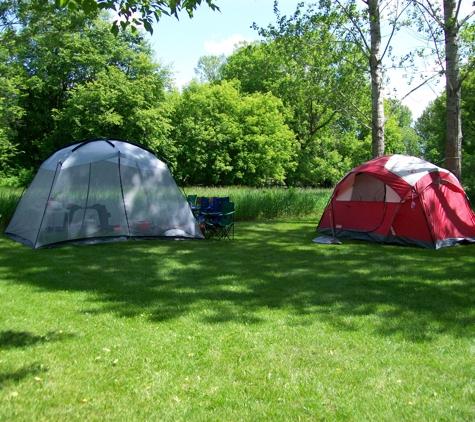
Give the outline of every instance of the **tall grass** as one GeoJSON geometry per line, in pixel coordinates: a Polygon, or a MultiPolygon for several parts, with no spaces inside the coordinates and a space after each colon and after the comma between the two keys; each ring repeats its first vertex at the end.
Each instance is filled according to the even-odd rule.
{"type": "Polygon", "coordinates": [[[229,196],[231,201],[235,203],[236,211],[236,220],[255,220],[296,217],[302,217],[322,213],[330,197],[331,191],[327,189],[277,188],[260,189],[244,187],[237,187],[215,188],[190,187],[186,189],[186,194],[197,194],[198,196],[219,197],[225,197],[229,196]]]}
{"type": "Polygon", "coordinates": [[[23,190],[19,189],[0,187],[0,228],[4,228],[9,222],[18,202],[18,201],[22,194],[23,190]]]}
{"type": "MultiPolygon", "coordinates": [[[[261,189],[242,187],[213,188],[209,187],[191,187],[183,190],[184,194],[195,194],[199,196],[218,197],[225,197],[229,196],[231,201],[235,203],[236,213],[236,221],[251,220],[257,220],[308,216],[322,213],[328,201],[331,191],[323,189],[277,188],[261,189]]],[[[19,189],[0,188],[0,228],[4,228],[9,221],[15,209],[17,203],[23,191],[19,189]]]]}

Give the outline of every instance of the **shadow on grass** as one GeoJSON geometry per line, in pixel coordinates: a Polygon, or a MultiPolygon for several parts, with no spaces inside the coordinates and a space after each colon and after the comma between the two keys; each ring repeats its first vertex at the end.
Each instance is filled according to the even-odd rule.
{"type": "MultiPolygon", "coordinates": [[[[49,342],[60,341],[71,337],[71,334],[66,334],[54,332],[50,332],[44,335],[39,335],[26,331],[4,330],[6,331],[0,331],[0,350],[4,351],[11,349],[23,349],[34,346],[38,344],[49,342]]],[[[21,368],[15,370],[0,372],[0,388],[2,388],[6,385],[18,382],[25,378],[46,372],[46,370],[42,364],[36,363],[26,365],[21,368]]]]}
{"type": "Polygon", "coordinates": [[[61,340],[71,336],[60,333],[50,332],[45,335],[37,335],[30,332],[24,331],[19,331],[8,330],[4,331],[0,331],[0,349],[4,350],[16,348],[23,348],[34,345],[38,343],[42,343],[61,340]]]}
{"type": "Polygon", "coordinates": [[[15,371],[11,372],[6,372],[4,373],[0,372],[0,388],[3,388],[4,386],[13,382],[16,383],[20,381],[25,378],[43,373],[47,372],[46,371],[41,364],[36,363],[24,367],[15,371]]]}
{"type": "Polygon", "coordinates": [[[440,333],[464,337],[473,336],[475,322],[473,269],[475,265],[474,246],[468,246],[431,250],[343,240],[343,245],[318,245],[311,242],[317,221],[301,220],[239,223],[236,227],[236,241],[198,241],[182,242],[150,241],[61,248],[34,251],[2,237],[0,241],[0,265],[8,280],[33,285],[41,289],[92,292],[89,312],[114,312],[121,316],[132,317],[144,314],[154,323],[190,315],[210,324],[229,323],[256,324],[261,321],[266,310],[285,310],[290,323],[310,324],[317,320],[331,324],[341,330],[360,330],[366,318],[377,317],[377,322],[372,324],[374,334],[386,336],[401,335],[413,341],[429,341],[440,333]]]}

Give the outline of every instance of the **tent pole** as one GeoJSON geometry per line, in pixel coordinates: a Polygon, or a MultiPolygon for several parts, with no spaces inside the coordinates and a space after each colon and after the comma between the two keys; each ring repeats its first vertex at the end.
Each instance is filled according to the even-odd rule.
{"type": "Polygon", "coordinates": [[[337,195],[334,193],[333,193],[330,199],[329,206],[330,204],[330,223],[332,231],[332,234],[333,238],[337,239],[335,231],[334,220],[333,215],[334,211],[333,207],[333,203],[334,197],[335,199],[337,195]]]}
{"type": "MultiPolygon", "coordinates": [[[[61,161],[58,161],[50,188],[44,207],[42,216],[39,227],[41,229],[42,227],[45,216],[46,215],[47,205],[51,197],[57,178],[58,174],[58,170],[62,165],[61,161]]],[[[38,230],[35,241],[34,246],[35,250],[41,231],[41,230],[38,230]]]]}
{"type": "Polygon", "coordinates": [[[119,181],[123,206],[124,208],[124,213],[126,221],[127,227],[127,234],[129,237],[130,233],[130,228],[128,216],[124,197],[123,187],[121,171],[121,153],[119,149],[118,151],[118,165],[119,181]]]}
{"type": "MultiPolygon", "coordinates": [[[[143,190],[144,190],[147,202],[147,218],[149,218],[150,203],[149,194],[148,194],[144,180],[141,169],[140,168],[138,163],[136,163],[136,167],[139,173],[141,183],[142,183],[143,190]]],[[[153,220],[152,222],[153,224],[151,225],[155,226],[155,222],[153,220]]]]}
{"type": "MultiPolygon", "coordinates": [[[[391,230],[391,233],[395,232],[392,226],[393,224],[393,222],[401,207],[403,202],[402,198],[394,212],[392,217],[389,223],[389,230],[391,230]]],[[[385,239],[388,237],[388,234],[386,232],[385,239]]],[[[385,243],[385,240],[382,240],[384,241],[380,243],[385,243]]],[[[394,233],[393,236],[395,235],[394,233]]]]}
{"type": "Polygon", "coordinates": [[[333,207],[331,207],[330,212],[330,221],[331,225],[332,233],[333,238],[336,238],[335,230],[334,226],[333,215],[333,207]]]}
{"type": "Polygon", "coordinates": [[[85,228],[84,227],[85,219],[88,205],[89,201],[90,186],[91,178],[92,163],[89,163],[89,167],[88,184],[86,200],[86,204],[85,202],[83,217],[81,227],[85,228]]]}

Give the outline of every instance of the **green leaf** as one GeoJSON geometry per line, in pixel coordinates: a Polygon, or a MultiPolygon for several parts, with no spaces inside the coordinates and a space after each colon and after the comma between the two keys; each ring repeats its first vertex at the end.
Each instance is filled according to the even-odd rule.
{"type": "Polygon", "coordinates": [[[145,30],[149,32],[151,34],[153,34],[153,29],[152,25],[149,20],[144,20],[143,23],[145,30]]]}
{"type": "Polygon", "coordinates": [[[115,36],[117,36],[119,32],[118,22],[116,21],[114,22],[113,23],[111,29],[112,34],[115,36]]]}

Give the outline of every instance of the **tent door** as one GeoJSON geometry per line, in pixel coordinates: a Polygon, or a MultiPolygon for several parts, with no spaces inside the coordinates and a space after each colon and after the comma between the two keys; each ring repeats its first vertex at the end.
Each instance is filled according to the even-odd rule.
{"type": "MultiPolygon", "coordinates": [[[[378,229],[384,220],[386,212],[386,184],[374,177],[365,173],[360,173],[355,175],[350,198],[346,201],[343,208],[339,203],[335,208],[340,211],[334,215],[335,228],[338,235],[338,230],[345,230],[365,232],[372,232],[378,229]]],[[[336,198],[337,203],[340,200],[336,198]]]]}

